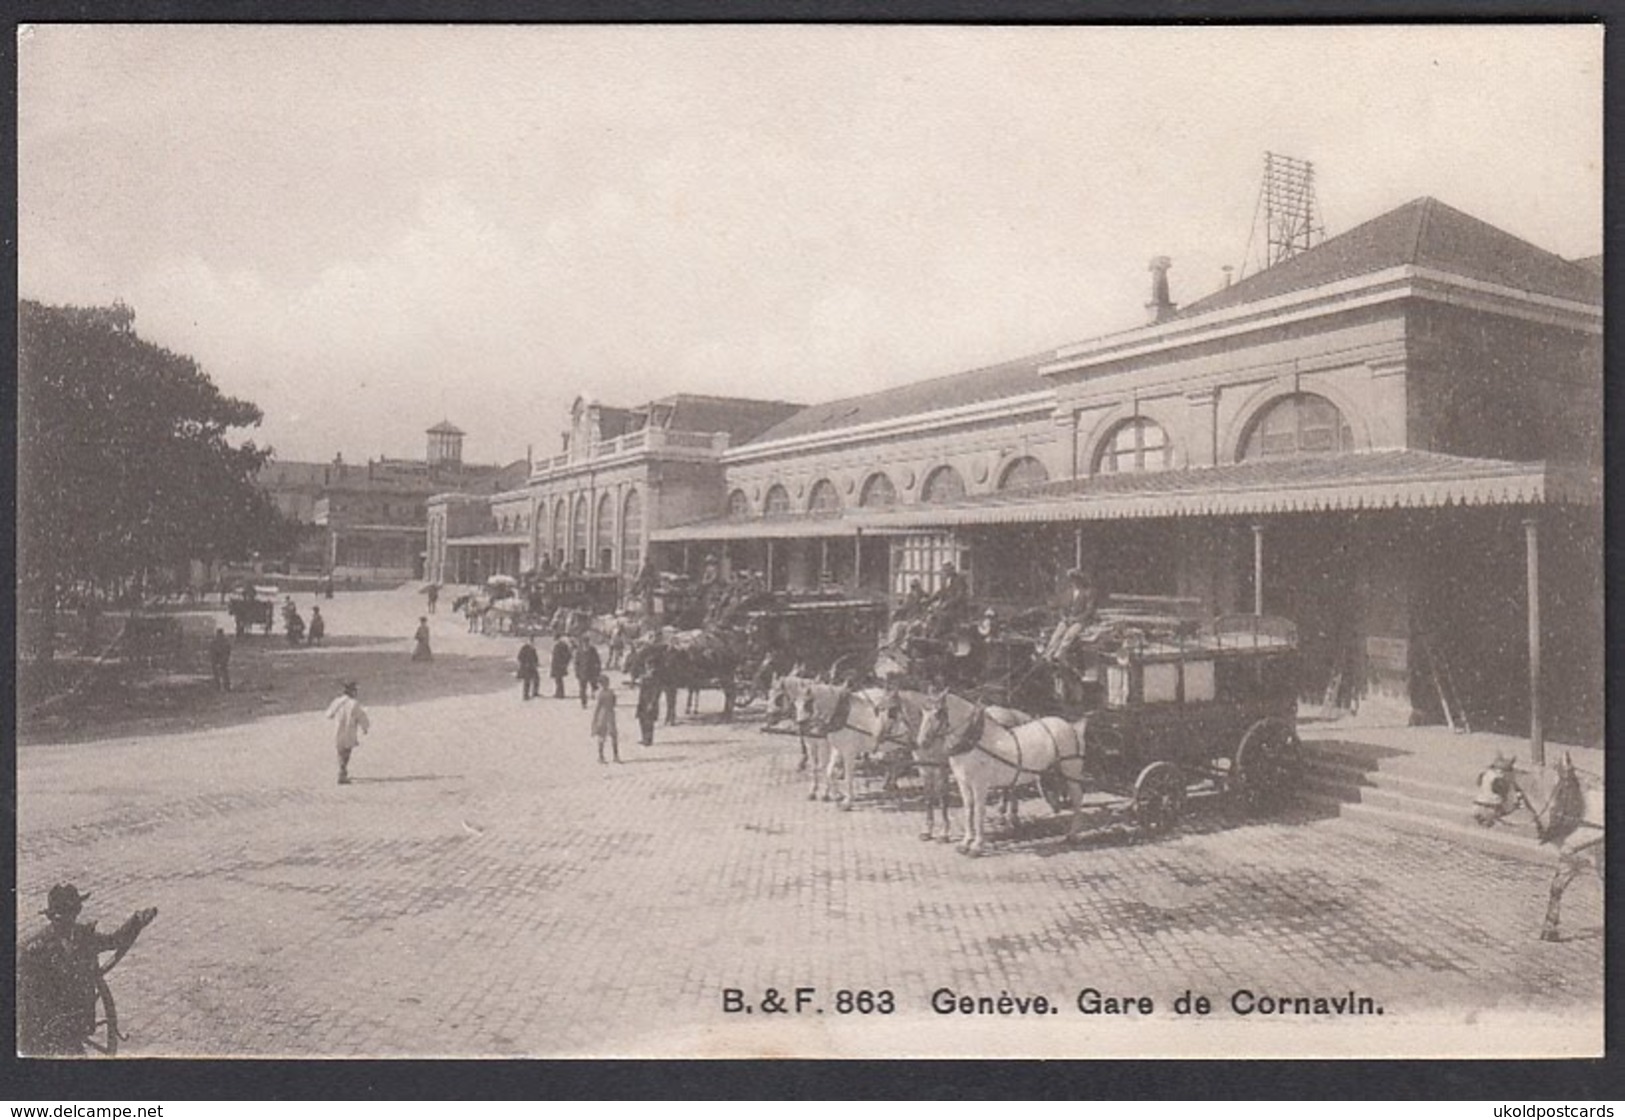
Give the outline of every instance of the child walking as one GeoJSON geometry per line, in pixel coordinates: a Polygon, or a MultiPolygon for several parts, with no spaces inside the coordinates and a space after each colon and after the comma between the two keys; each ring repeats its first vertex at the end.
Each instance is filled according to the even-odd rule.
{"type": "Polygon", "coordinates": [[[604,750],[606,739],[612,748],[613,763],[621,764],[618,749],[618,737],[615,708],[617,698],[607,676],[601,675],[597,679],[598,691],[591,719],[591,732],[597,742],[599,764],[606,764],[604,750]]]}

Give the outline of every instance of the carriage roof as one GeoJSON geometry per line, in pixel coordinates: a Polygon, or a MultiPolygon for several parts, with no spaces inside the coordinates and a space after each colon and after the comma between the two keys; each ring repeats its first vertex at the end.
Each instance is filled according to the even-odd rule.
{"type": "Polygon", "coordinates": [[[1279,655],[1297,650],[1297,628],[1291,621],[1272,615],[1227,615],[1201,623],[1188,619],[1123,611],[1102,611],[1100,621],[1094,631],[1085,635],[1084,644],[1105,647],[1119,660],[1140,663],[1210,659],[1216,657],[1279,655]]]}

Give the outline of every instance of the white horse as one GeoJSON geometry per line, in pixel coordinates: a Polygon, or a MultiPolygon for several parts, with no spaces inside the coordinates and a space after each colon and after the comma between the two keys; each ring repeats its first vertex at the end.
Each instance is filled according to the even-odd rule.
{"type": "Polygon", "coordinates": [[[839,808],[849,811],[855,802],[855,776],[860,756],[868,751],[882,751],[888,742],[906,743],[891,736],[900,713],[896,695],[878,687],[855,691],[848,688],[788,674],[775,682],[775,698],[788,701],[812,777],[808,800],[831,800],[835,790],[835,769],[838,763],[843,771],[844,789],[839,808]]]}
{"type": "MultiPolygon", "coordinates": [[[[926,820],[920,839],[929,841],[935,838],[945,843],[952,840],[949,793],[953,783],[947,736],[936,736],[922,747],[919,732],[926,711],[934,706],[938,699],[935,695],[909,690],[896,690],[895,695],[900,706],[898,717],[909,729],[909,740],[913,745],[913,758],[921,776],[926,820]],[[942,823],[942,836],[935,836],[935,821],[939,811],[942,823]]],[[[1009,731],[1033,720],[1031,715],[1016,709],[990,705],[985,708],[987,718],[1009,731]]],[[[1004,788],[1004,810],[1007,826],[1013,831],[1017,826],[1019,799],[1014,785],[1004,788]]]]}
{"type": "Polygon", "coordinates": [[[1589,866],[1603,882],[1605,873],[1604,788],[1601,777],[1576,769],[1568,752],[1556,765],[1534,771],[1517,769],[1515,760],[1499,756],[1479,775],[1474,818],[1486,828],[1521,809],[1528,809],[1534,820],[1539,840],[1556,848],[1558,860],[1549,891],[1548,906],[1539,939],[1547,941],[1559,941],[1559,918],[1562,893],[1589,866]]]}
{"type": "Polygon", "coordinates": [[[1083,729],[1057,717],[1046,717],[1007,727],[993,718],[987,707],[946,692],[929,694],[915,741],[922,754],[945,750],[965,808],[967,828],[959,850],[970,855],[979,855],[984,845],[986,810],[990,791],[1053,771],[1063,779],[1072,813],[1065,839],[1070,843],[1080,824],[1084,786],[1083,729]]]}

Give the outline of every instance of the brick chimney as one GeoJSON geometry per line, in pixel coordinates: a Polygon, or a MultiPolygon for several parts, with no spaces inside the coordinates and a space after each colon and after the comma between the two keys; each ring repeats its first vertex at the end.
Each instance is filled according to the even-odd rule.
{"type": "Polygon", "coordinates": [[[1146,305],[1150,324],[1160,323],[1171,317],[1177,310],[1177,305],[1170,298],[1168,275],[1172,263],[1170,257],[1163,255],[1152,257],[1148,267],[1152,276],[1151,299],[1146,305]]]}

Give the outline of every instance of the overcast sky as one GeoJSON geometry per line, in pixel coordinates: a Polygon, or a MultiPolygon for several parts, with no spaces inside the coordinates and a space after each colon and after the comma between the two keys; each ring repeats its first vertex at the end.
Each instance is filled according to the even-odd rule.
{"type": "Polygon", "coordinates": [[[444,417],[466,430],[465,459],[495,461],[555,452],[569,403],[580,391],[622,405],[681,390],[814,402],[992,363],[1141,323],[1151,255],[1172,255],[1173,298],[1186,303],[1219,286],[1223,264],[1242,265],[1266,149],[1312,160],[1329,233],[1427,194],[1570,258],[1602,251],[1602,30],[1589,27],[1372,28],[192,27],[82,25],[24,27],[19,45],[21,294],[50,303],[129,303],[141,335],[197,357],[224,391],[259,403],[267,417],[254,438],[288,460],[422,455],[425,428],[444,417]]]}

